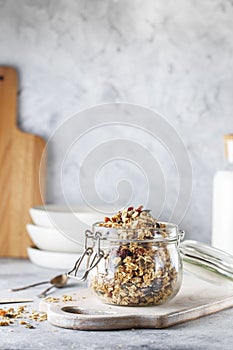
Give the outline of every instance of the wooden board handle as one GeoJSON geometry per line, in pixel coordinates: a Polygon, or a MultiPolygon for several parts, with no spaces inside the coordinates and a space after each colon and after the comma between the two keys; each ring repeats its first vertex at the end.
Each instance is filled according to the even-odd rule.
{"type": "Polygon", "coordinates": [[[42,154],[45,146],[45,142],[41,137],[23,132],[18,129],[16,121],[17,117],[17,88],[18,75],[16,69],[9,67],[0,67],[0,166],[1,170],[0,175],[0,191],[1,195],[0,218],[0,256],[27,257],[26,249],[31,243],[25,228],[26,224],[30,222],[29,212],[29,208],[33,206],[42,204],[43,186],[45,182],[45,161],[42,165],[41,170],[41,186],[39,186],[39,170],[42,154]]]}
{"type": "Polygon", "coordinates": [[[0,129],[5,131],[3,132],[10,134],[13,130],[17,128],[16,114],[17,108],[17,91],[18,75],[16,69],[9,67],[0,67],[0,129]]]}

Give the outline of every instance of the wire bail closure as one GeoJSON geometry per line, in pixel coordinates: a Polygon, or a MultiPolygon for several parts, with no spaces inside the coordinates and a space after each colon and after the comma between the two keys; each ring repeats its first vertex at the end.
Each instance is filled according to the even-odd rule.
{"type": "Polygon", "coordinates": [[[180,242],[184,239],[185,235],[185,231],[183,230],[179,230],[178,233],[178,244],[180,244],[180,242]]]}
{"type": "Polygon", "coordinates": [[[81,281],[85,281],[87,278],[90,271],[97,266],[100,261],[104,256],[104,252],[101,248],[100,242],[102,234],[100,232],[96,232],[94,235],[90,230],[86,230],[85,233],[85,241],[84,250],[83,254],[79,257],[74,266],[72,270],[67,273],[67,276],[76,280],[81,281]],[[86,264],[84,274],[81,276],[77,276],[79,270],[81,265],[85,258],[86,256],[86,264]],[[94,251],[95,242],[96,242],[97,250],[93,257],[94,251]],[[89,240],[91,240],[91,244],[89,244],[89,240]]]}

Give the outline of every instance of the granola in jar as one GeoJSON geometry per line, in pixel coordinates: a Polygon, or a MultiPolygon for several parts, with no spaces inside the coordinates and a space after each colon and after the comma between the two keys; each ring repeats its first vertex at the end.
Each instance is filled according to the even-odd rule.
{"type": "Polygon", "coordinates": [[[132,207],[120,211],[111,218],[107,217],[103,222],[94,225],[94,231],[101,233],[101,244],[104,251],[104,257],[97,266],[90,281],[91,288],[104,302],[112,304],[130,306],[159,305],[169,300],[175,296],[180,288],[182,277],[182,264],[179,253],[178,246],[179,235],[177,226],[172,224],[159,222],[151,215],[149,211],[145,210],[141,206],[136,209],[132,207]]]}

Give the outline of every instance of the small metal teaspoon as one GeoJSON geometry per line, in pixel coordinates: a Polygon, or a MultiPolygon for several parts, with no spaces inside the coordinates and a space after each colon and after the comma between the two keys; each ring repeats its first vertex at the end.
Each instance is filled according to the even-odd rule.
{"type": "Polygon", "coordinates": [[[69,277],[66,275],[68,274],[62,274],[54,277],[49,281],[45,281],[36,283],[22,287],[18,288],[14,288],[10,290],[14,292],[23,290],[40,285],[48,283],[49,283],[53,286],[48,287],[45,291],[40,294],[39,297],[44,297],[50,289],[55,288],[59,288],[63,287],[67,284],[69,277]]]}

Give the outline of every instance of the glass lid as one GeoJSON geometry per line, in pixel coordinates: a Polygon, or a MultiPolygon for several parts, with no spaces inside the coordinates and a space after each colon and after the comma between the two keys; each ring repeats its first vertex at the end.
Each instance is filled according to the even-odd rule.
{"type": "Polygon", "coordinates": [[[214,284],[219,285],[229,283],[233,285],[233,256],[223,251],[203,243],[191,240],[186,240],[180,244],[180,251],[184,264],[184,268],[190,272],[205,280],[214,284]]]}

